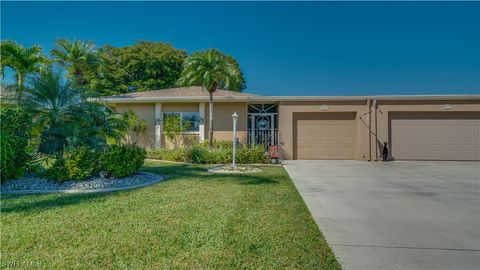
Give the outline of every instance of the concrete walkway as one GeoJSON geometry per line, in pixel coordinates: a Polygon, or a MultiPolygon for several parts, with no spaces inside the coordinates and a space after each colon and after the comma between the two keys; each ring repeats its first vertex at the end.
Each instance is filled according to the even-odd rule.
{"type": "Polygon", "coordinates": [[[480,162],[390,162],[334,161],[287,161],[285,167],[303,198],[330,246],[344,269],[480,269],[480,162]]]}

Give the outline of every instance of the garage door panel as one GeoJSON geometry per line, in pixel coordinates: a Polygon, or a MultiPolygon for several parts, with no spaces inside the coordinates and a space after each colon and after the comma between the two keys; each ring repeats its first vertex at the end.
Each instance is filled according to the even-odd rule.
{"type": "Polygon", "coordinates": [[[321,113],[317,115],[319,119],[315,119],[315,115],[310,115],[304,119],[296,119],[296,158],[299,159],[354,159],[354,134],[355,133],[354,122],[355,114],[349,114],[350,118],[346,120],[344,114],[340,115],[330,114],[332,119],[326,118],[326,114],[321,113]]]}
{"type": "MultiPolygon", "coordinates": [[[[391,128],[391,139],[392,155],[395,159],[414,160],[480,160],[480,114],[476,116],[470,116],[466,119],[459,115],[455,120],[452,115],[442,114],[431,115],[431,119],[416,119],[411,115],[402,119],[400,116],[393,117],[390,122],[391,128]],[[443,118],[441,116],[449,116],[443,118]]],[[[426,118],[422,114],[418,118],[426,118]]]]}

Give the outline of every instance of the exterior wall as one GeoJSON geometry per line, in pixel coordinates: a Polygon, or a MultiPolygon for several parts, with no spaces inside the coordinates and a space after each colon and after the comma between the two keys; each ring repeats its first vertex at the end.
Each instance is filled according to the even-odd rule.
{"type": "MultiPolygon", "coordinates": [[[[232,115],[235,111],[239,115],[237,123],[237,137],[242,144],[247,144],[247,102],[226,102],[222,103],[218,102],[214,102],[214,139],[218,141],[227,140],[232,141],[232,115]]],[[[155,103],[146,103],[124,104],[115,104],[117,112],[121,113],[129,109],[133,110],[138,116],[146,121],[147,125],[147,132],[141,140],[140,145],[151,148],[154,147],[155,133],[155,103]]],[[[198,103],[162,103],[162,112],[198,112],[200,107],[198,103]]],[[[208,139],[208,125],[209,113],[208,103],[205,103],[205,109],[203,121],[205,125],[205,139],[208,139]]],[[[173,144],[162,133],[161,140],[162,147],[172,148],[173,144]]],[[[190,136],[198,141],[199,135],[195,134],[190,136]]]]}
{"type": "Polygon", "coordinates": [[[155,103],[136,103],[134,104],[116,104],[116,111],[121,114],[127,110],[133,110],[141,119],[145,120],[147,125],[147,129],[145,133],[140,140],[139,144],[144,147],[153,147],[155,138],[155,103]]]}
{"type": "Polygon", "coordinates": [[[163,103],[162,106],[162,111],[165,112],[198,112],[199,110],[199,104],[197,103],[163,103]]]}
{"type": "Polygon", "coordinates": [[[366,105],[366,101],[344,102],[327,101],[323,102],[279,102],[279,148],[282,158],[287,159],[294,159],[294,113],[333,112],[351,112],[355,113],[355,159],[360,160],[368,160],[368,127],[367,129],[368,120],[365,116],[368,112],[368,108],[366,105]],[[365,121],[367,119],[365,124],[362,120],[365,121]]]}
{"type": "MultiPolygon", "coordinates": [[[[480,101],[473,100],[457,101],[452,100],[432,101],[384,101],[375,101],[371,100],[371,115],[367,114],[369,110],[367,100],[362,101],[280,101],[279,106],[279,147],[282,158],[287,159],[294,159],[294,113],[350,112],[355,114],[355,150],[354,159],[359,160],[372,160],[381,159],[381,155],[383,142],[390,142],[390,118],[394,113],[411,112],[417,115],[428,112],[441,112],[446,113],[450,112],[476,114],[480,114],[480,101]],[[369,117],[371,121],[371,146],[369,149],[369,117]],[[375,114],[375,105],[377,109],[375,114]]],[[[242,144],[247,144],[247,102],[214,102],[214,139],[218,141],[232,139],[232,120],[231,115],[235,112],[239,115],[237,126],[237,137],[242,144]]],[[[155,140],[155,103],[130,103],[128,104],[115,104],[117,112],[123,112],[129,109],[134,110],[137,115],[147,122],[147,131],[139,143],[145,147],[153,147],[155,140]]],[[[162,106],[162,112],[198,112],[201,107],[198,102],[182,103],[164,102],[162,106]]],[[[208,103],[205,103],[203,121],[205,126],[204,131],[205,139],[208,139],[208,103]]],[[[171,142],[166,141],[163,134],[161,140],[163,146],[171,147],[171,142]]]]}
{"type": "MultiPolygon", "coordinates": [[[[226,102],[222,103],[218,102],[214,102],[214,140],[218,141],[222,141],[226,140],[231,141],[232,139],[232,132],[233,126],[232,119],[232,115],[235,111],[238,115],[237,126],[237,137],[242,145],[247,143],[247,102],[226,102]]],[[[208,139],[209,104],[207,102],[205,105],[205,138],[208,139]]]]}
{"type": "MultiPolygon", "coordinates": [[[[476,101],[472,100],[473,101],[378,101],[377,106],[377,130],[378,128],[377,137],[372,136],[372,155],[373,157],[377,156],[377,159],[381,159],[381,153],[383,142],[390,142],[390,134],[389,130],[390,126],[389,115],[400,112],[425,113],[440,112],[444,113],[453,112],[463,112],[467,113],[480,112],[480,101],[476,101]]],[[[373,114],[372,126],[374,126],[375,116],[373,114]]]]}

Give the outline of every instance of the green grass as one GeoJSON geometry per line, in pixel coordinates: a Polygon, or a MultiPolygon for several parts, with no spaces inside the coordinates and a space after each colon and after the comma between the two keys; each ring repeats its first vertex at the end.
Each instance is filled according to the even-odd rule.
{"type": "Polygon", "coordinates": [[[155,162],[148,162],[144,169],[171,176],[170,180],[140,189],[117,192],[79,195],[63,194],[9,196],[3,195],[1,199],[1,260],[3,265],[9,261],[39,261],[43,269],[248,269],[339,269],[340,267],[287,174],[282,167],[263,167],[263,173],[244,175],[228,175],[207,173],[204,166],[197,166],[155,162]]]}

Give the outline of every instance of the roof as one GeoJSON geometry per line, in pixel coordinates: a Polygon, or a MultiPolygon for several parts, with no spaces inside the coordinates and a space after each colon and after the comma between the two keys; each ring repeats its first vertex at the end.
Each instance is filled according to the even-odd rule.
{"type": "MultiPolygon", "coordinates": [[[[291,101],[365,101],[370,99],[383,100],[403,100],[405,101],[416,100],[480,100],[480,95],[410,95],[370,96],[264,96],[247,93],[218,89],[214,94],[215,101],[230,102],[268,102],[291,101]]],[[[100,98],[105,102],[112,103],[169,102],[208,102],[208,92],[201,87],[195,86],[193,87],[185,87],[165,89],[130,93],[104,97],[100,98]]]]}
{"type": "MultiPolygon", "coordinates": [[[[201,87],[197,86],[190,87],[184,87],[164,89],[148,91],[140,92],[136,92],[111,96],[108,98],[130,98],[149,97],[154,98],[177,97],[208,97],[209,93],[201,87]]],[[[233,91],[218,89],[214,93],[214,97],[253,97],[258,95],[233,91]]]]}

